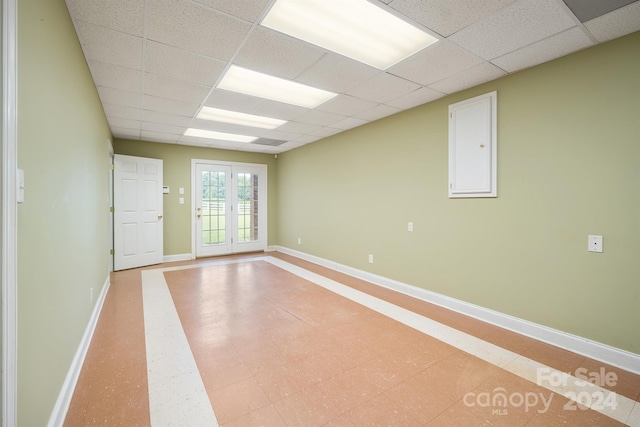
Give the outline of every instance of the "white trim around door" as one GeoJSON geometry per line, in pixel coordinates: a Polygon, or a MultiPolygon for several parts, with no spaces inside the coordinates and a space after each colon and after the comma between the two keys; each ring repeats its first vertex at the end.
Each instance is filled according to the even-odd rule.
{"type": "Polygon", "coordinates": [[[265,251],[267,247],[267,165],[196,159],[192,159],[191,170],[191,220],[192,254],[193,258],[257,251],[265,251]]]}
{"type": "Polygon", "coordinates": [[[1,314],[2,318],[2,376],[1,402],[2,427],[17,426],[17,224],[17,176],[18,168],[17,137],[17,81],[18,77],[17,62],[17,0],[3,0],[2,5],[2,122],[1,181],[1,228],[0,232],[2,241],[0,266],[2,290],[1,314]]]}

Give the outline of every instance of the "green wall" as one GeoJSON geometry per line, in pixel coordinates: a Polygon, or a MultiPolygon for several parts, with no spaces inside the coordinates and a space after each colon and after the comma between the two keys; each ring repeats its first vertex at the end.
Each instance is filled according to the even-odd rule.
{"type": "Polygon", "coordinates": [[[276,168],[277,160],[275,155],[179,145],[115,139],[114,144],[115,153],[143,157],[163,159],[163,185],[170,187],[170,193],[164,195],[164,255],[191,254],[191,159],[199,159],[246,163],[266,164],[268,177],[268,245],[275,245],[277,233],[277,196],[278,192],[276,168]],[[180,186],[186,190],[184,196],[177,193],[180,186]],[[179,205],[179,197],[185,197],[185,205],[179,205]]]}
{"type": "Polygon", "coordinates": [[[640,32],[503,78],[282,154],[279,159],[278,244],[374,273],[636,353],[640,353],[640,285],[640,32]],[[498,90],[498,199],[449,199],[447,195],[448,175],[448,105],[492,90],[498,90]],[[586,252],[588,234],[604,235],[604,254],[586,252]],[[407,232],[407,222],[414,221],[415,232],[407,232]],[[368,264],[368,254],[374,254],[374,264],[368,264]]]}
{"type": "Polygon", "coordinates": [[[18,206],[18,423],[23,426],[46,426],[98,296],[108,276],[108,140],[111,136],[91,77],[63,0],[19,0],[18,5],[18,164],[25,172],[25,202],[18,206]],[[90,301],[91,288],[95,297],[90,301]]]}

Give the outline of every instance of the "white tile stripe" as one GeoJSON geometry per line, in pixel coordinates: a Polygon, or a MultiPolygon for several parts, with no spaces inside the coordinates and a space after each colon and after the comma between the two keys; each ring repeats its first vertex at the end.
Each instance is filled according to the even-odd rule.
{"type": "MultiPolygon", "coordinates": [[[[218,265],[251,262],[263,260],[324,288],[422,332],[551,391],[563,395],[574,392],[575,399],[569,394],[568,399],[576,400],[581,396],[590,398],[581,404],[629,426],[640,427],[640,403],[593,384],[587,383],[576,377],[562,372],[458,330],[347,286],[279,259],[268,256],[260,256],[233,260],[222,260],[204,263],[142,271],[143,301],[145,309],[145,335],[147,339],[147,355],[149,375],[149,388],[151,417],[152,425],[183,425],[192,414],[187,415],[181,411],[182,405],[176,403],[176,393],[167,393],[162,391],[166,380],[163,376],[175,372],[174,365],[170,363],[163,363],[166,374],[162,374],[161,369],[154,373],[154,387],[161,387],[152,391],[151,368],[150,360],[154,357],[160,361],[164,359],[162,351],[167,351],[167,345],[185,358],[187,352],[194,371],[189,373],[189,383],[174,384],[179,387],[186,387],[195,390],[193,384],[198,382],[202,387],[198,391],[207,403],[198,405],[211,407],[185,336],[163,276],[164,272],[218,265]],[[167,325],[175,333],[182,336],[181,342],[167,342],[162,333],[152,338],[155,342],[150,356],[149,334],[146,326],[158,322],[157,318],[172,325],[167,325]],[[151,310],[147,319],[147,306],[156,305],[152,300],[147,301],[145,287],[147,280],[152,278],[156,289],[163,289],[158,294],[166,292],[164,304],[172,305],[159,310],[151,310]],[[614,400],[616,408],[597,404],[603,400],[590,399],[597,394],[614,400]],[[544,372],[547,378],[559,379],[562,384],[557,386],[549,381],[539,381],[538,372],[544,372]],[[179,423],[166,424],[166,419],[179,419],[179,423]],[[166,315],[168,310],[173,312],[171,316],[166,315]],[[156,404],[152,405],[152,393],[156,404]],[[180,414],[172,414],[173,410],[180,414]]],[[[210,409],[214,422],[216,417],[210,409]]],[[[170,357],[175,362],[179,360],[174,357],[170,357]]],[[[155,330],[160,328],[149,326],[155,330]]]]}
{"type": "Polygon", "coordinates": [[[142,271],[143,303],[150,416],[151,426],[218,426],[217,421],[178,315],[163,274],[164,269],[142,271]]]}

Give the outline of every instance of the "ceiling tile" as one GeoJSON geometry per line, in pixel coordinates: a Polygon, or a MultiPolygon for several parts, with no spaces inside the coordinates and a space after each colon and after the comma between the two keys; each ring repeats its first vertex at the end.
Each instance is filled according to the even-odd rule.
{"type": "Polygon", "coordinates": [[[301,134],[311,134],[320,129],[323,126],[313,124],[296,122],[297,121],[289,121],[276,129],[280,132],[291,132],[301,134]]]}
{"type": "Polygon", "coordinates": [[[81,21],[77,21],[76,25],[84,55],[89,60],[94,60],[137,70],[140,70],[142,65],[142,54],[143,38],[123,33],[81,21]]]}
{"type": "Polygon", "coordinates": [[[322,138],[322,136],[316,135],[301,135],[301,136],[293,140],[289,141],[286,145],[287,147],[298,146],[306,145],[307,144],[318,140],[322,138]]]}
{"type": "Polygon", "coordinates": [[[205,138],[201,138],[189,136],[183,136],[178,139],[177,144],[184,145],[192,146],[207,147],[211,147],[212,140],[205,138]]]}
{"type": "Polygon", "coordinates": [[[142,103],[143,109],[148,110],[175,115],[188,116],[194,116],[200,105],[196,103],[187,103],[179,101],[147,95],[143,95],[142,103]]]}
{"type": "Polygon", "coordinates": [[[124,91],[141,93],[141,72],[136,70],[131,69],[94,61],[89,61],[89,65],[94,81],[96,85],[114,89],[118,89],[124,91]]]}
{"type": "Polygon", "coordinates": [[[332,127],[345,130],[351,129],[365,124],[369,122],[368,121],[352,117],[349,117],[339,122],[334,123],[330,126],[332,127]]]}
{"type": "Polygon", "coordinates": [[[186,127],[173,126],[164,124],[141,122],[141,130],[144,131],[161,133],[166,134],[178,135],[182,135],[186,129],[186,127]]]}
{"type": "Polygon", "coordinates": [[[380,104],[375,107],[355,115],[355,117],[365,120],[372,121],[376,120],[392,115],[401,111],[400,109],[382,104],[380,104]]]}
{"type": "Polygon", "coordinates": [[[254,144],[264,145],[273,146],[279,146],[287,142],[288,141],[273,139],[265,138],[261,138],[251,143],[254,144]]]}
{"type": "Polygon", "coordinates": [[[466,49],[485,59],[490,60],[555,34],[576,25],[574,19],[563,6],[556,0],[519,0],[511,5],[493,14],[452,35],[449,39],[466,49]]]}
{"type": "Polygon", "coordinates": [[[322,127],[322,128],[313,133],[313,135],[324,137],[327,137],[335,135],[344,131],[341,129],[334,128],[330,127],[322,127]]]}
{"type": "Polygon", "coordinates": [[[415,107],[445,96],[445,94],[429,88],[424,87],[392,100],[385,103],[387,105],[402,109],[407,109],[415,107]]]}
{"type": "Polygon", "coordinates": [[[428,1],[420,0],[395,0],[390,3],[390,6],[405,15],[410,17],[417,22],[445,37],[450,35],[486,16],[513,2],[515,0],[476,0],[472,1],[454,0],[432,0],[428,1]]]}
{"type": "Polygon", "coordinates": [[[546,62],[573,52],[587,47],[593,44],[590,38],[583,32],[581,28],[575,27],[563,32],[495,59],[490,62],[509,72],[513,72],[546,62]]]}
{"type": "Polygon", "coordinates": [[[423,85],[427,85],[434,82],[472,67],[483,61],[480,58],[462,49],[449,41],[443,40],[432,45],[402,62],[390,68],[388,72],[423,85]]]}
{"type": "Polygon", "coordinates": [[[135,108],[117,105],[109,104],[103,104],[103,108],[105,113],[108,117],[129,119],[136,120],[141,120],[141,111],[139,107],[135,108]]]}
{"type": "Polygon", "coordinates": [[[139,130],[140,128],[140,120],[135,120],[119,118],[111,117],[107,116],[107,121],[111,127],[122,128],[126,129],[139,130]]]}
{"type": "Polygon", "coordinates": [[[287,140],[287,141],[295,139],[300,137],[304,134],[288,131],[283,131],[278,128],[278,129],[265,132],[262,136],[274,139],[283,140],[287,140]]]}
{"type": "Polygon", "coordinates": [[[141,132],[141,139],[154,142],[169,143],[176,143],[180,136],[181,135],[174,135],[156,132],[145,131],[143,129],[141,132]]]}
{"type": "Polygon", "coordinates": [[[245,113],[252,114],[266,101],[264,99],[242,94],[235,92],[218,89],[214,89],[205,102],[206,107],[207,106],[245,113]]]}
{"type": "Polygon", "coordinates": [[[260,137],[267,136],[269,131],[268,129],[264,129],[233,124],[213,121],[200,119],[192,119],[189,126],[191,128],[215,131],[232,134],[244,135],[260,137]]]}
{"type": "Polygon", "coordinates": [[[603,42],[635,32],[640,30],[640,0],[630,5],[619,9],[615,11],[592,20],[585,23],[586,27],[599,42],[603,42]]]}
{"type": "Polygon", "coordinates": [[[278,119],[285,120],[291,120],[305,113],[309,109],[302,107],[270,100],[266,100],[255,110],[255,114],[278,119]]]}
{"type": "Polygon", "coordinates": [[[248,21],[253,22],[259,18],[264,8],[269,2],[269,0],[235,0],[231,1],[227,0],[194,0],[197,2],[248,21]]]}
{"type": "Polygon", "coordinates": [[[132,92],[101,86],[97,86],[98,93],[103,104],[107,104],[120,105],[130,107],[140,107],[141,101],[141,94],[137,92],[132,92]]]}
{"type": "Polygon", "coordinates": [[[226,64],[223,62],[190,52],[151,41],[148,41],[146,45],[145,66],[145,71],[149,73],[160,75],[196,84],[207,86],[213,86],[224,69],[226,64]]]}
{"type": "Polygon", "coordinates": [[[637,0],[608,0],[604,1],[600,0],[564,0],[564,2],[578,18],[583,23],[611,12],[636,1],[637,0]]]}
{"type": "Polygon", "coordinates": [[[327,126],[338,121],[343,120],[345,116],[335,114],[317,110],[311,110],[294,119],[298,122],[313,124],[321,126],[327,126]]]}
{"type": "Polygon", "coordinates": [[[141,120],[145,122],[163,124],[184,127],[188,127],[191,121],[191,117],[175,115],[145,110],[141,110],[141,120]]]}
{"type": "Polygon", "coordinates": [[[121,32],[137,36],[142,37],[143,33],[144,11],[144,0],[112,0],[108,1],[100,0],[67,0],[66,3],[74,20],[79,20],[94,24],[121,32]]]}
{"type": "Polygon", "coordinates": [[[365,100],[347,95],[339,95],[320,105],[317,109],[323,111],[346,116],[350,116],[372,108],[378,104],[376,102],[365,100]]]}
{"type": "Polygon", "coordinates": [[[251,34],[234,59],[233,63],[255,71],[286,79],[293,79],[316,62],[324,55],[325,51],[313,45],[275,31],[258,26],[251,34]]]}
{"type": "Polygon", "coordinates": [[[113,137],[117,138],[126,139],[140,139],[140,131],[134,129],[122,128],[110,125],[110,129],[113,137]]]}
{"type": "Polygon", "coordinates": [[[347,92],[347,94],[360,98],[380,103],[393,99],[417,89],[420,86],[414,83],[387,73],[381,73],[375,77],[366,81],[347,92]]]}
{"type": "Polygon", "coordinates": [[[250,29],[250,25],[236,18],[214,11],[209,8],[188,1],[174,0],[155,0],[147,3],[146,37],[149,39],[221,60],[226,60],[230,59],[250,29]]]}
{"type": "Polygon", "coordinates": [[[164,77],[152,74],[146,73],[144,77],[144,94],[164,98],[172,99],[185,102],[190,102],[200,104],[207,96],[211,88],[203,86],[195,85],[164,77]]]}
{"type": "Polygon", "coordinates": [[[474,67],[440,81],[431,85],[429,87],[441,92],[449,94],[481,84],[498,78],[506,74],[503,70],[491,64],[486,63],[482,63],[474,67]]]}
{"type": "Polygon", "coordinates": [[[383,72],[373,67],[367,65],[333,53],[327,53],[316,63],[295,79],[301,83],[338,93],[343,93],[359,84],[383,72]]]}

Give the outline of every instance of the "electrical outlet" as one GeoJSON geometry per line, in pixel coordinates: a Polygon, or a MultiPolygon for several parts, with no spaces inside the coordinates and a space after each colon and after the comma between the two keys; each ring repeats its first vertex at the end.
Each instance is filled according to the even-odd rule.
{"type": "Polygon", "coordinates": [[[412,232],[413,230],[413,222],[408,222],[408,232],[412,232]]]}
{"type": "Polygon", "coordinates": [[[90,303],[93,303],[93,295],[94,291],[93,288],[90,288],[90,303]]]}
{"type": "Polygon", "coordinates": [[[302,240],[299,236],[298,238],[298,245],[301,245],[302,244],[302,240]]]}
{"type": "Polygon", "coordinates": [[[373,264],[374,260],[373,262],[373,256],[374,255],[370,254],[368,256],[368,262],[371,264],[373,264]]]}
{"type": "Polygon", "coordinates": [[[588,251],[592,252],[596,252],[600,253],[603,252],[603,236],[597,235],[589,235],[588,238],[588,251]]]}

